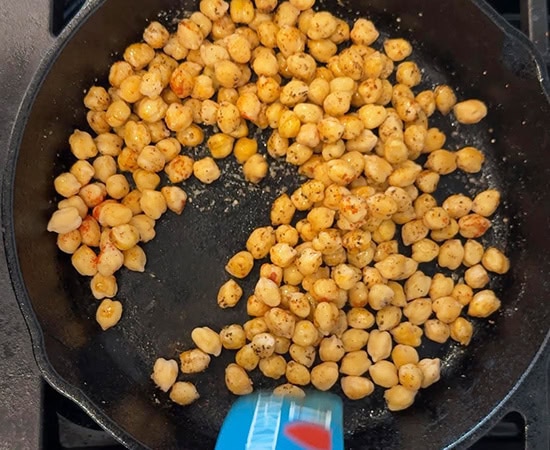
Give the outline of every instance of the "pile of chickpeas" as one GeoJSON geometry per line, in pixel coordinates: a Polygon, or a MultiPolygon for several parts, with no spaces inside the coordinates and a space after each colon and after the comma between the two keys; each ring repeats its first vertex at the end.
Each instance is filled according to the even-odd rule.
{"type": "Polygon", "coordinates": [[[274,390],[281,395],[305,396],[305,385],[328,391],[340,380],[342,391],[349,399],[362,399],[381,386],[390,411],[410,407],[418,391],[440,380],[440,359],[420,358],[417,349],[425,338],[442,344],[450,339],[467,346],[475,329],[469,317],[486,318],[499,309],[500,301],[488,285],[491,274],[505,274],[510,262],[501,250],[478,242],[492,224],[490,219],[500,203],[500,193],[492,188],[471,197],[457,192],[439,204],[433,195],[442,177],[458,170],[471,174],[480,172],[485,157],[478,148],[445,149],[446,134],[428,123],[432,114],[452,115],[461,124],[476,124],[488,114],[484,102],[474,99],[458,102],[452,87],[443,85],[415,93],[423,72],[410,57],[414,48],[403,38],[381,40],[374,24],[363,17],[349,23],[325,11],[313,10],[314,0],[201,0],[198,11],[181,20],[173,34],[159,22],[151,22],[144,31],[142,42],[131,44],[109,70],[109,88],[91,86],[84,99],[90,131],[75,130],[68,141],[76,162],[53,182],[61,200],[47,227],[58,235],[57,244],[81,275],[90,277],[91,292],[101,301],[95,318],[104,330],[116,325],[123,313],[114,273],[122,267],[143,273],[147,259],[141,245],[155,238],[155,224],[168,209],[181,215],[188,197],[181,186],[192,176],[209,185],[222,176],[217,160],[234,155],[247,181],[257,184],[268,175],[268,158],[283,159],[309,180],[289,194],[282,194],[271,204],[270,225],[257,228],[250,235],[243,250],[230,257],[225,268],[231,278],[219,288],[218,307],[233,308],[245,294],[237,281],[248,276],[256,263],[261,263],[259,278],[245,305],[250,319],[243,324],[231,324],[218,331],[203,326],[192,330],[191,338],[197,347],[180,353],[180,362],[158,358],[151,378],[175,402],[186,406],[200,397],[192,382],[178,380],[178,375],[202,372],[225,349],[235,351],[235,362],[226,367],[225,382],[230,392],[241,396],[254,390],[248,373],[258,368],[267,377],[286,381],[274,390]],[[271,130],[265,148],[249,137],[255,128],[271,130]],[[206,144],[210,156],[195,160],[188,149],[206,144]],[[430,263],[437,273],[426,276],[420,265],[430,263]],[[204,126],[215,130],[206,140],[204,126]],[[455,271],[450,277],[437,268],[455,271]],[[416,162],[426,155],[425,165],[416,162]]]}

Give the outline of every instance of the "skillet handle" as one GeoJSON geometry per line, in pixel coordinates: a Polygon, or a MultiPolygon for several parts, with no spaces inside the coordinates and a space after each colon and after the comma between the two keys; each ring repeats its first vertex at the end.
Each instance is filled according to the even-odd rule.
{"type": "MultiPolygon", "coordinates": [[[[523,416],[525,420],[525,436],[526,450],[545,450],[550,449],[550,353],[546,352],[541,354],[535,364],[529,372],[512,398],[510,404],[510,409],[520,412],[523,416]]],[[[546,349],[550,343],[547,338],[546,349]]]]}
{"type": "Polygon", "coordinates": [[[522,28],[534,45],[544,58],[546,63],[549,64],[550,60],[548,26],[548,7],[547,0],[528,0],[520,2],[521,16],[521,22],[522,28]]]}
{"type": "Polygon", "coordinates": [[[50,28],[51,32],[54,36],[58,36],[72,18],[82,7],[87,0],[51,0],[51,5],[50,28]]]}

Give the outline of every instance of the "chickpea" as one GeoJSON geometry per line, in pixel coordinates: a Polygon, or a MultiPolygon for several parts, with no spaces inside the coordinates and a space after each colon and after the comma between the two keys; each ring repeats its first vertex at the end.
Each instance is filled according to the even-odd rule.
{"type": "Polygon", "coordinates": [[[397,344],[393,349],[391,355],[392,360],[395,365],[399,370],[401,366],[411,364],[416,365],[419,361],[419,357],[417,352],[415,348],[407,345],[397,344]]]}
{"type": "Polygon", "coordinates": [[[198,349],[194,349],[185,351],[180,354],[180,368],[182,372],[186,374],[203,372],[207,368],[210,363],[211,359],[209,355],[198,349]]]}
{"type": "Polygon", "coordinates": [[[469,214],[460,218],[458,222],[459,232],[463,237],[468,238],[476,238],[480,237],[490,228],[491,224],[489,220],[482,216],[474,213],[475,214],[469,214]]]}
{"type": "Polygon", "coordinates": [[[225,370],[225,382],[227,387],[229,391],[236,395],[245,395],[251,393],[253,390],[252,382],[244,369],[240,366],[236,364],[232,363],[227,366],[225,370]]]}
{"type": "Polygon", "coordinates": [[[485,159],[485,157],[481,151],[473,147],[464,147],[456,152],[456,159],[458,168],[468,173],[476,173],[480,171],[483,163],[485,159]]]}
{"type": "Polygon", "coordinates": [[[398,384],[398,378],[397,369],[394,364],[386,360],[382,360],[377,362],[369,367],[369,373],[372,379],[375,384],[384,387],[389,388],[398,384]]]}
{"type": "Polygon", "coordinates": [[[321,391],[327,391],[335,384],[338,379],[338,365],[334,362],[323,362],[313,368],[310,375],[312,384],[316,388],[321,391]]]}
{"type": "Polygon", "coordinates": [[[438,264],[442,267],[448,268],[452,270],[456,270],[462,263],[464,256],[464,248],[460,240],[456,239],[452,239],[443,243],[440,248],[438,259],[438,264]]]}
{"type": "Polygon", "coordinates": [[[481,261],[484,268],[492,272],[499,274],[503,274],[509,271],[510,265],[510,261],[498,248],[490,247],[484,251],[481,261]]]}
{"type": "Polygon", "coordinates": [[[420,346],[423,333],[422,329],[416,325],[415,325],[410,322],[403,322],[394,328],[390,331],[396,343],[406,345],[413,347],[417,347],[420,346]]]}
{"type": "Polygon", "coordinates": [[[301,399],[305,398],[306,394],[302,389],[297,386],[287,383],[276,387],[273,391],[274,395],[286,397],[286,396],[294,398],[301,399]]]}
{"type": "Polygon", "coordinates": [[[134,271],[140,272],[144,272],[145,267],[146,263],[146,257],[145,253],[142,248],[137,245],[127,250],[123,251],[123,258],[124,256],[123,265],[128,269],[134,271]]]}
{"type": "Polygon", "coordinates": [[[474,124],[480,122],[487,114],[487,107],[482,101],[474,99],[464,101],[460,102],[454,105],[453,111],[457,121],[463,124],[474,124]]]}
{"type": "Polygon", "coordinates": [[[200,396],[195,386],[190,382],[183,382],[175,382],[171,389],[170,394],[170,399],[174,402],[180,405],[185,406],[190,404],[197,400],[200,396]]]}
{"type": "Polygon", "coordinates": [[[489,316],[495,312],[500,308],[501,304],[500,300],[496,296],[494,292],[490,290],[483,290],[476,293],[473,297],[468,306],[468,314],[471,316],[484,318],[489,316]]]}
{"type": "Polygon", "coordinates": [[[174,360],[167,360],[163,358],[158,358],[155,362],[153,369],[153,372],[151,376],[152,379],[155,383],[162,391],[167,392],[173,386],[176,381],[178,373],[178,363],[174,360]]]}
{"type": "Polygon", "coordinates": [[[344,356],[345,352],[344,346],[341,340],[337,336],[331,335],[333,336],[322,338],[319,348],[319,356],[322,361],[332,361],[337,362],[341,360],[344,356]]]}
{"type": "Polygon", "coordinates": [[[446,296],[444,297],[440,297],[434,300],[432,304],[433,311],[435,312],[437,319],[444,323],[448,324],[454,321],[460,314],[462,310],[462,305],[455,299],[451,296],[446,296]]]}
{"type": "Polygon", "coordinates": [[[253,349],[251,343],[247,344],[237,351],[235,358],[237,364],[245,370],[247,371],[251,371],[255,369],[259,363],[260,359],[259,357],[253,349]]]}
{"type": "Polygon", "coordinates": [[[214,332],[211,328],[207,327],[198,327],[192,330],[191,336],[192,340],[199,349],[208,354],[216,356],[220,355],[222,346],[220,337],[218,333],[214,332]]]}
{"type": "Polygon", "coordinates": [[[346,376],[341,379],[342,390],[347,397],[353,400],[358,400],[363,398],[371,394],[374,390],[374,385],[368,378],[357,376],[346,376]]]}
{"type": "Polygon", "coordinates": [[[280,355],[272,355],[265,358],[261,358],[259,362],[259,368],[263,375],[269,378],[278,379],[282,376],[284,376],[287,368],[287,364],[284,358],[280,355]]]}
{"type": "Polygon", "coordinates": [[[426,388],[436,382],[440,380],[440,359],[436,358],[432,359],[427,358],[420,360],[417,365],[421,370],[423,374],[422,388],[426,388]]]}
{"type": "Polygon", "coordinates": [[[389,411],[399,411],[405,409],[409,407],[413,404],[417,391],[409,389],[401,385],[396,385],[385,391],[384,395],[389,411]]]}

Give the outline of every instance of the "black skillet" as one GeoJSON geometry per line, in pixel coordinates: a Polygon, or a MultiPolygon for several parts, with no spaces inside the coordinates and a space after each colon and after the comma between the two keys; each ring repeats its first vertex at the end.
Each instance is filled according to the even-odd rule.
{"type": "MultiPolygon", "coordinates": [[[[273,162],[274,173],[256,189],[242,182],[234,162],[224,161],[224,177],[206,190],[192,183],[187,188],[194,200],[180,218],[169,215],[157,224],[157,238],[146,246],[148,261],[146,274],[121,272],[119,296],[125,307],[123,319],[116,328],[101,333],[93,317],[97,302],[89,295],[88,282],[75,274],[68,257],[57,251],[54,237],[44,230],[54,206],[53,178],[71,163],[66,141],[73,128],[86,128],[82,99],[84,90],[94,83],[104,84],[109,64],[118,59],[125,46],[138,39],[148,20],[170,21],[179,11],[196,9],[196,2],[167,1],[89,1],[55,40],[45,29],[40,32],[52,44],[29,88],[10,139],[3,188],[2,211],[4,245],[13,287],[32,336],[36,360],[47,382],[82,406],[97,422],[130,448],[212,448],[220,425],[234,398],[223,387],[223,367],[232,357],[231,353],[213,362],[207,374],[195,378],[202,399],[188,408],[173,407],[153,386],[148,376],[156,356],[172,357],[190,345],[189,330],[198,325],[220,326],[245,319],[244,304],[232,311],[218,311],[214,296],[225,277],[223,267],[227,256],[240,249],[251,229],[267,222],[269,202],[285,187],[292,189],[298,181],[291,169],[273,162]]],[[[501,294],[503,309],[490,320],[477,322],[474,339],[467,349],[450,343],[439,349],[427,345],[423,356],[441,356],[443,363],[443,380],[420,394],[413,408],[394,415],[385,410],[379,394],[360,402],[345,402],[346,445],[350,448],[439,448],[470,443],[510,408],[521,408],[528,419],[527,435],[534,448],[548,448],[548,411],[544,409],[544,392],[532,391],[521,405],[508,398],[523,388],[532,367],[547,356],[550,309],[547,303],[550,243],[547,234],[550,209],[550,164],[546,152],[550,145],[550,109],[546,70],[531,44],[480,0],[429,1],[373,0],[369,2],[321,2],[319,6],[347,19],[363,16],[374,20],[384,35],[409,37],[415,44],[414,58],[425,68],[425,86],[446,82],[456,87],[460,98],[481,97],[488,103],[490,114],[481,125],[465,127],[437,118],[432,122],[448,132],[447,148],[456,149],[463,145],[479,145],[488,154],[484,171],[475,183],[458,175],[443,183],[445,193],[494,186],[502,191],[504,200],[487,241],[503,248],[512,260],[512,271],[493,285],[501,294]],[[530,401],[538,409],[529,412],[530,401]]],[[[273,386],[256,378],[256,387],[273,386]]]]}

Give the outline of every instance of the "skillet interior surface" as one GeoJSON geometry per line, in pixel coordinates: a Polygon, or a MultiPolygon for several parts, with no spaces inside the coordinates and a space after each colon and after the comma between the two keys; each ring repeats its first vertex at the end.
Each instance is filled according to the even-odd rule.
{"type": "MultiPolygon", "coordinates": [[[[101,333],[94,319],[97,302],[90,294],[87,280],[77,275],[68,258],[57,250],[54,236],[46,233],[46,224],[55,207],[54,177],[73,164],[66,140],[74,128],[87,129],[82,101],[84,90],[95,83],[106,85],[108,67],[130,43],[139,39],[148,19],[169,22],[184,10],[197,10],[194,2],[112,0],[99,6],[75,31],[50,68],[31,108],[13,172],[13,198],[5,197],[4,210],[11,238],[7,242],[12,276],[21,303],[31,305],[35,316],[29,318],[39,362],[49,382],[77,400],[90,414],[130,446],[141,444],[153,448],[212,448],[221,422],[234,399],[225,389],[222,370],[233,357],[232,351],[213,361],[207,373],[192,378],[203,396],[188,408],[175,407],[155,389],[148,376],[157,356],[176,357],[178,352],[191,347],[190,332],[195,326],[219,327],[246,320],[244,301],[236,309],[220,311],[215,304],[218,286],[227,279],[223,268],[228,256],[241,249],[251,229],[268,223],[270,202],[284,189],[292,190],[300,182],[292,168],[272,160],[270,176],[256,188],[243,182],[237,164],[230,158],[221,162],[223,177],[207,189],[191,181],[185,187],[192,199],[181,217],[168,214],[157,223],[157,238],[145,246],[148,260],[145,274],[122,272],[117,276],[124,315],[117,327],[101,333]]],[[[550,109],[533,55],[524,43],[507,34],[472,1],[454,0],[446,2],[416,1],[375,0],[347,7],[347,3],[321,2],[319,6],[349,20],[361,16],[372,19],[385,36],[404,36],[414,41],[413,59],[424,69],[423,88],[446,82],[456,87],[459,98],[481,97],[488,103],[490,114],[482,124],[467,127],[436,116],[429,123],[447,132],[446,148],[453,150],[471,144],[484,150],[488,158],[481,176],[468,177],[458,174],[445,177],[441,195],[459,191],[472,193],[488,186],[500,188],[504,200],[494,220],[495,224],[484,240],[505,250],[513,262],[510,273],[493,284],[503,300],[503,309],[490,320],[477,322],[473,341],[467,349],[450,343],[440,347],[424,346],[421,356],[443,358],[443,380],[419,395],[413,408],[393,415],[384,408],[380,390],[367,400],[345,403],[346,446],[352,448],[440,448],[455,442],[488,415],[508,394],[531,362],[549,329],[550,315],[546,300],[549,264],[548,218],[550,214],[550,165],[545,153],[550,143],[550,109]]],[[[254,376],[255,388],[276,386],[254,376]]],[[[254,275],[243,284],[246,293],[251,293],[254,275]]]]}

